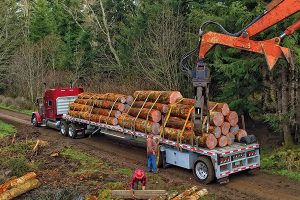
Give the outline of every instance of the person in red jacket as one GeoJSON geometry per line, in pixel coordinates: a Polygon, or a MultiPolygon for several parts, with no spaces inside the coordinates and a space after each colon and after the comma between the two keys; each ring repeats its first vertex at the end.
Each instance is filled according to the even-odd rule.
{"type": "Polygon", "coordinates": [[[133,174],[132,179],[130,183],[130,189],[133,190],[138,190],[138,187],[140,183],[141,185],[142,190],[145,190],[146,184],[146,175],[144,170],[140,169],[136,169],[133,174]]]}

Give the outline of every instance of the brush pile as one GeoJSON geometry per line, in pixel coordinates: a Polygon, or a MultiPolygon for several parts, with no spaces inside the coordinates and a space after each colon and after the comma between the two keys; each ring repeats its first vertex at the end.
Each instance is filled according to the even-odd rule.
{"type": "MultiPolygon", "coordinates": [[[[85,92],[79,95],[75,102],[70,104],[69,115],[78,118],[80,118],[100,123],[105,123],[111,125],[118,125],[124,128],[145,133],[152,133],[167,139],[183,143],[194,145],[197,143],[201,146],[210,149],[217,147],[222,147],[233,144],[235,140],[240,141],[242,137],[248,136],[246,132],[238,127],[238,116],[236,112],[230,110],[226,103],[209,102],[208,106],[210,111],[210,126],[208,132],[200,135],[195,135],[193,122],[194,108],[194,99],[189,99],[183,98],[179,91],[135,91],[133,96],[129,96],[121,94],[109,93],[104,94],[90,93],[85,92]]],[[[204,120],[208,120],[205,116],[204,120]]]]}

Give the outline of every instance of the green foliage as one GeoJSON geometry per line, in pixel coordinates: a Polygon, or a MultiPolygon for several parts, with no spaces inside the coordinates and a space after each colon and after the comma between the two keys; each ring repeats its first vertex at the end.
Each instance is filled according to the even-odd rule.
{"type": "Polygon", "coordinates": [[[98,198],[101,199],[107,200],[112,199],[111,195],[111,191],[114,190],[124,190],[124,188],[126,188],[125,184],[121,182],[108,182],[110,183],[106,183],[103,188],[106,188],[104,189],[99,191],[99,193],[98,198]]]}
{"type": "Polygon", "coordinates": [[[296,147],[292,149],[284,149],[284,148],[277,150],[277,151],[270,154],[262,154],[261,165],[262,169],[267,172],[281,175],[286,176],[293,179],[300,180],[300,147],[296,147]]]}
{"type": "Polygon", "coordinates": [[[0,120],[0,139],[2,138],[13,134],[16,133],[16,130],[14,126],[6,123],[0,120]]]}
{"type": "Polygon", "coordinates": [[[70,148],[65,148],[62,153],[62,155],[67,157],[73,160],[79,161],[82,165],[95,165],[98,161],[97,159],[87,154],[73,148],[69,147],[70,148]]]}

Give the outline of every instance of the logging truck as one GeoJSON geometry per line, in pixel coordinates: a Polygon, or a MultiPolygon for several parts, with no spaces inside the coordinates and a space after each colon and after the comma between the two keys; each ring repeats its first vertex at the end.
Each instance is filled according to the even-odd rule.
{"type": "MultiPolygon", "coordinates": [[[[225,30],[221,25],[216,22],[210,21],[204,23],[200,28],[199,43],[196,49],[184,55],[181,61],[181,66],[182,70],[192,77],[195,94],[194,95],[193,129],[197,131],[206,129],[208,133],[210,118],[210,112],[208,108],[209,98],[210,70],[203,61],[206,54],[212,47],[218,44],[253,52],[264,54],[266,58],[269,68],[272,69],[279,57],[285,58],[290,64],[294,63],[289,49],[284,47],[279,46],[280,41],[286,36],[291,34],[300,27],[300,21],[287,28],[281,36],[263,41],[255,41],[250,38],[254,36],[268,28],[296,13],[300,10],[299,0],[273,0],[262,14],[256,18],[245,28],[238,32],[233,34],[225,30]],[[195,51],[198,55],[198,61],[196,66],[192,71],[188,64],[188,60],[195,51]],[[204,29],[211,24],[217,25],[221,29],[222,33],[210,32],[204,32],[204,29]]],[[[260,165],[260,153],[259,144],[255,143],[248,144],[236,142],[229,146],[221,147],[211,149],[200,146],[197,139],[195,143],[187,143],[177,140],[168,139],[161,135],[157,135],[153,137],[159,141],[160,146],[158,154],[159,160],[158,165],[166,168],[172,165],[188,169],[192,169],[195,176],[200,182],[206,184],[212,182],[215,178],[219,183],[228,182],[228,175],[242,171],[259,169],[260,165]]],[[[68,114],[68,105],[75,100],[78,95],[83,91],[79,88],[64,88],[58,89],[47,90],[43,99],[38,102],[40,106],[40,111],[32,114],[32,124],[35,126],[44,125],[59,129],[61,134],[73,138],[82,135],[100,133],[119,138],[145,142],[148,132],[138,131],[119,125],[111,125],[107,123],[96,122],[80,117],[75,117],[68,114]]]]}

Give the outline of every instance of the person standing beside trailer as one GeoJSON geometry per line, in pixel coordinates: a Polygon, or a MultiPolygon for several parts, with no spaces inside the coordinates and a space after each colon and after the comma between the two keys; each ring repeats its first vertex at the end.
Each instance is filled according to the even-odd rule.
{"type": "Polygon", "coordinates": [[[148,160],[147,163],[148,172],[149,172],[153,171],[151,172],[157,173],[156,158],[156,154],[157,144],[153,137],[153,134],[149,134],[147,140],[147,156],[148,160]]]}

